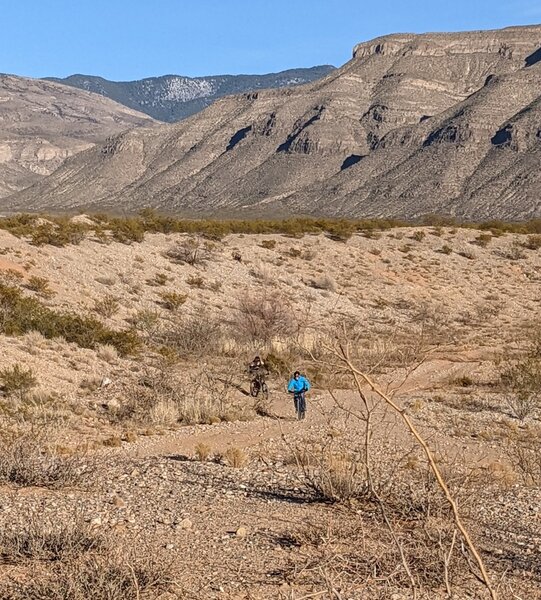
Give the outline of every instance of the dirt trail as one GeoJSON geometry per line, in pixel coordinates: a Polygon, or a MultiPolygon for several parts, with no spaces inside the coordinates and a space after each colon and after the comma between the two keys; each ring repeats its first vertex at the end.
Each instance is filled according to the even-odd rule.
{"type": "MultiPolygon", "coordinates": [[[[296,420],[291,396],[275,387],[279,385],[283,388],[285,384],[272,382],[270,386],[271,416],[248,421],[223,422],[218,424],[186,426],[159,436],[142,437],[122,450],[129,455],[140,457],[180,455],[193,458],[197,444],[207,444],[214,453],[222,453],[230,447],[237,447],[256,454],[264,452],[271,446],[275,448],[280,445],[281,438],[294,439],[323,435],[343,411],[337,408],[335,401],[328,392],[315,390],[307,396],[308,404],[307,419],[301,422],[296,420]]],[[[401,386],[397,397],[404,406],[416,399],[449,384],[449,381],[472,371],[480,361],[479,357],[487,351],[461,353],[426,361],[413,372],[404,383],[402,377],[380,383],[385,390],[401,386]]],[[[414,419],[419,421],[420,426],[433,445],[455,454],[459,452],[469,454],[476,462],[480,457],[478,440],[450,439],[443,423],[427,422],[423,419],[414,419]]],[[[391,436],[399,442],[409,443],[409,435],[400,422],[397,416],[382,408],[375,413],[375,433],[391,436]]],[[[347,408],[354,409],[359,400],[354,390],[340,390],[336,397],[347,408]]],[[[487,460],[492,454],[483,443],[483,458],[487,460]]]]}

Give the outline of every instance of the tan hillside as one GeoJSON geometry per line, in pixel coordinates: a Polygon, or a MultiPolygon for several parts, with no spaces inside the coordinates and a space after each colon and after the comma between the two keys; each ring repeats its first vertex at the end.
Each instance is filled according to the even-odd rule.
{"type": "Polygon", "coordinates": [[[111,209],[134,210],[147,206],[190,214],[274,214],[379,215],[411,217],[440,211],[468,218],[521,218],[539,216],[537,135],[541,34],[541,25],[493,31],[419,35],[393,34],[357,45],[352,60],[320,81],[288,90],[271,90],[224,98],[203,112],[177,125],[131,131],[68,161],[53,176],[7,201],[9,209],[111,209]]]}
{"type": "Polygon", "coordinates": [[[539,348],[541,235],[433,227],[374,229],[348,236],[235,234],[216,240],[182,234],[149,234],[123,244],[113,238],[129,240],[129,222],[100,223],[81,215],[73,219],[88,231],[60,239],[47,222],[11,221],[23,238],[0,228],[0,595],[1,599],[74,598],[115,598],[243,600],[326,598],[429,600],[489,598],[421,452],[403,426],[400,416],[384,408],[364,386],[366,406],[330,346],[347,339],[354,363],[387,391],[428,441],[458,503],[459,510],[501,598],[540,599],[541,468],[539,462],[541,363],[539,348]],[[298,422],[285,388],[290,373],[299,368],[312,380],[306,419],[298,422]],[[250,397],[246,364],[259,353],[271,368],[269,400],[250,397]],[[362,414],[367,405],[371,410],[368,446],[362,414]]]}
{"type": "Polygon", "coordinates": [[[52,82],[9,75],[0,75],[0,120],[2,124],[0,135],[0,198],[27,187],[53,172],[68,157],[90,147],[97,142],[103,142],[107,137],[140,125],[152,125],[153,119],[95,94],[77,90],[52,82]]]}

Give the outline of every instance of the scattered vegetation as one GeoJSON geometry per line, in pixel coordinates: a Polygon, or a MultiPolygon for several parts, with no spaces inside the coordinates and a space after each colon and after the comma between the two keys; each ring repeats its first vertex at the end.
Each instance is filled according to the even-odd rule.
{"type": "Polygon", "coordinates": [[[21,335],[31,331],[37,331],[47,338],[63,337],[67,342],[73,342],[82,347],[93,348],[100,344],[110,344],[116,348],[121,355],[134,354],[139,348],[140,342],[135,332],[131,330],[116,331],[108,328],[96,319],[67,312],[58,312],[47,307],[34,298],[24,296],[20,289],[0,283],[0,332],[8,336],[21,335]]]}
{"type": "Polygon", "coordinates": [[[26,286],[28,289],[35,292],[40,296],[47,299],[52,297],[55,292],[50,288],[50,284],[49,280],[43,277],[32,275],[29,279],[26,286]]]}
{"type": "Polygon", "coordinates": [[[93,310],[99,315],[105,318],[109,318],[113,316],[119,311],[120,305],[118,299],[114,296],[110,294],[107,294],[99,300],[95,302],[93,310]]]}
{"type": "Polygon", "coordinates": [[[88,461],[82,461],[80,457],[74,456],[65,457],[58,454],[55,449],[48,445],[44,435],[26,434],[12,439],[0,438],[0,482],[13,484],[21,487],[34,486],[57,488],[80,484],[88,473],[89,465],[88,461]]]}
{"type": "Polygon", "coordinates": [[[13,367],[0,370],[0,379],[4,393],[9,397],[15,395],[22,397],[34,387],[37,385],[37,380],[30,368],[27,369],[16,363],[13,367]]]}
{"type": "Polygon", "coordinates": [[[179,309],[186,301],[189,295],[181,293],[172,291],[170,291],[160,293],[160,304],[168,310],[175,311],[179,309]]]}
{"type": "Polygon", "coordinates": [[[236,313],[231,324],[233,334],[242,342],[257,345],[268,345],[274,338],[284,335],[292,335],[296,330],[296,325],[291,308],[286,300],[281,294],[274,292],[264,291],[253,296],[244,295],[238,299],[236,313]]]}

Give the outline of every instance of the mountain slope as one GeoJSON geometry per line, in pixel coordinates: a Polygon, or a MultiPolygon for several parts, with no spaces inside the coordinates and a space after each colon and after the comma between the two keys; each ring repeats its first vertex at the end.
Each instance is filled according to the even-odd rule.
{"type": "Polygon", "coordinates": [[[166,122],[175,122],[190,116],[209,106],[218,98],[228,95],[269,88],[279,88],[307,83],[321,78],[335,69],[330,64],[308,68],[291,69],[281,72],[262,75],[224,75],[192,78],[174,75],[169,75],[128,82],[117,82],[94,76],[76,75],[61,79],[55,78],[46,79],[100,94],[140,112],[145,113],[158,120],[166,122]]]}
{"type": "Polygon", "coordinates": [[[12,210],[24,207],[58,209],[77,208],[134,210],[146,206],[189,214],[272,215],[297,213],[339,215],[367,215],[412,217],[431,212],[447,212],[470,218],[519,218],[540,215],[538,177],[541,155],[538,151],[541,95],[541,26],[531,26],[492,31],[449,34],[395,34],[358,45],[350,62],[318,82],[282,90],[270,90],[223,98],[204,111],[178,124],[134,130],[68,160],[53,176],[8,201],[12,210]]]}
{"type": "Polygon", "coordinates": [[[0,197],[22,189],[54,171],[67,157],[90,147],[95,143],[120,132],[133,127],[153,124],[153,119],[99,96],[46,81],[0,74],[0,121],[2,125],[0,132],[0,197]]]}

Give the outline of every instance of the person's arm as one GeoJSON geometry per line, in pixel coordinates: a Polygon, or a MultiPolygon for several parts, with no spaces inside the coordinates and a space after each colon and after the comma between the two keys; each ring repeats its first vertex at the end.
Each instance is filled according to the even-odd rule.
{"type": "Polygon", "coordinates": [[[287,391],[290,393],[294,393],[295,389],[294,388],[294,383],[295,383],[293,379],[291,380],[290,380],[288,384],[287,391]]]}
{"type": "Polygon", "coordinates": [[[309,391],[311,387],[311,385],[307,378],[303,378],[303,386],[305,391],[309,391]]]}

